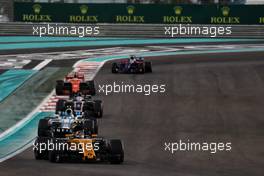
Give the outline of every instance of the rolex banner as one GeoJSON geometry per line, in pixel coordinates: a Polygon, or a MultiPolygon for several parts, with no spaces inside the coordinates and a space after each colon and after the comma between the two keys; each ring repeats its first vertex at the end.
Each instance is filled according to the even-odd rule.
{"type": "Polygon", "coordinates": [[[228,6],[216,5],[174,5],[146,4],[83,4],[61,3],[28,3],[14,2],[14,21],[27,22],[38,22],[71,23],[144,23],[167,24],[246,24],[264,24],[264,5],[232,5],[228,6]]]}

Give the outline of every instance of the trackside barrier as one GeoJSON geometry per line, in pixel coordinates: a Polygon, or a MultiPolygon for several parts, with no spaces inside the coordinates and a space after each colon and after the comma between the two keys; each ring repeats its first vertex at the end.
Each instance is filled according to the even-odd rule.
{"type": "MultiPolygon", "coordinates": [[[[89,26],[93,27],[98,25],[100,33],[93,37],[119,37],[142,38],[170,38],[170,36],[165,34],[165,27],[173,27],[179,24],[105,24],[101,23],[97,24],[79,24],[59,23],[58,25],[66,26],[70,27],[89,26]]],[[[232,27],[232,34],[228,35],[222,35],[217,37],[230,38],[228,37],[237,38],[264,38],[264,25],[222,25],[220,26],[227,27],[232,27]]],[[[38,27],[48,25],[45,23],[23,23],[15,22],[13,23],[0,23],[0,35],[33,35],[33,26],[38,27]]],[[[177,38],[182,37],[204,37],[208,38],[210,36],[204,35],[176,35],[177,38]]],[[[205,25],[193,24],[189,27],[215,27],[219,25],[205,25]]],[[[57,25],[54,23],[50,23],[50,25],[57,25]]]]}

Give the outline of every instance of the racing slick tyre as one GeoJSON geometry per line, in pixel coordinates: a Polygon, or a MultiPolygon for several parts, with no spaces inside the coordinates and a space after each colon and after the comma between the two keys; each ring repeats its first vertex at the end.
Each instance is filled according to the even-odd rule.
{"type": "Polygon", "coordinates": [[[122,144],[121,140],[118,139],[114,139],[109,141],[109,150],[110,154],[109,156],[109,160],[111,164],[119,164],[123,163],[124,159],[124,153],[122,144]]]}
{"type": "Polygon", "coordinates": [[[41,151],[40,150],[40,146],[45,143],[46,145],[47,143],[47,138],[45,138],[37,137],[34,143],[34,147],[35,145],[36,147],[35,146],[33,150],[34,152],[34,156],[36,160],[48,159],[48,152],[47,150],[41,151]]]}
{"type": "Polygon", "coordinates": [[[95,123],[96,121],[94,129],[94,134],[98,134],[98,125],[96,120],[95,123]]]}
{"type": "Polygon", "coordinates": [[[94,125],[93,130],[93,134],[98,134],[98,123],[96,119],[93,120],[94,125]]]}
{"type": "Polygon", "coordinates": [[[112,73],[118,73],[118,69],[119,71],[117,64],[118,63],[112,63],[112,73]]]}
{"type": "Polygon", "coordinates": [[[56,84],[56,89],[55,87],[56,93],[56,95],[63,95],[64,81],[62,80],[58,80],[56,84]]]}
{"type": "Polygon", "coordinates": [[[95,100],[94,103],[95,101],[94,110],[94,111],[97,117],[100,118],[103,116],[103,112],[102,101],[100,100],[95,100]]]}
{"type": "Polygon", "coordinates": [[[87,112],[88,114],[89,111],[93,111],[93,104],[90,102],[85,102],[83,105],[83,112],[87,112]]]}
{"type": "Polygon", "coordinates": [[[72,84],[70,83],[64,83],[63,92],[62,96],[63,95],[71,95],[72,93],[72,84]]]}
{"type": "Polygon", "coordinates": [[[65,106],[66,100],[60,99],[59,99],[56,104],[56,112],[54,113],[59,114],[57,113],[61,112],[65,110],[65,106]]]}
{"type": "Polygon", "coordinates": [[[79,88],[80,86],[80,92],[84,95],[85,95],[89,94],[90,90],[89,91],[89,87],[87,83],[80,83],[79,88]]]}
{"type": "Polygon", "coordinates": [[[41,137],[48,137],[50,133],[49,132],[49,125],[48,123],[49,119],[41,119],[39,120],[38,129],[38,136],[41,137]]]}
{"type": "MultiPolygon", "coordinates": [[[[59,163],[63,162],[62,153],[62,151],[58,150],[55,148],[54,149],[49,151],[48,154],[48,158],[50,162],[55,163],[59,163]]],[[[60,146],[59,142],[55,141],[57,142],[51,142],[55,145],[53,146],[60,146]]]]}
{"type": "Polygon", "coordinates": [[[141,65],[138,65],[137,71],[140,75],[141,74],[145,73],[145,69],[143,64],[139,64],[141,65]]]}
{"type": "Polygon", "coordinates": [[[152,66],[151,62],[145,62],[145,72],[147,73],[151,73],[152,71],[152,66]]]}
{"type": "Polygon", "coordinates": [[[128,69],[128,73],[132,73],[131,74],[137,73],[138,68],[136,63],[131,63],[129,68],[128,69]]]}
{"type": "Polygon", "coordinates": [[[87,82],[89,91],[90,93],[88,94],[93,95],[97,94],[96,93],[94,80],[90,81],[87,82]]]}
{"type": "Polygon", "coordinates": [[[51,150],[50,152],[49,150],[49,161],[53,163],[59,163],[63,161],[61,156],[60,152],[59,152],[55,150],[51,150]]]}

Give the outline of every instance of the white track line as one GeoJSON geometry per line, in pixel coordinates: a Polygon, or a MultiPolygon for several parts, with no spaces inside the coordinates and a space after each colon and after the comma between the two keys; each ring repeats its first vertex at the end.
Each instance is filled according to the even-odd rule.
{"type": "Polygon", "coordinates": [[[45,60],[33,68],[33,70],[40,70],[44,67],[53,60],[51,59],[45,59],[45,60]]]}
{"type": "MultiPolygon", "coordinates": [[[[33,118],[33,115],[38,112],[44,112],[52,110],[55,110],[53,106],[49,106],[47,107],[46,105],[57,100],[57,99],[62,98],[54,95],[55,94],[55,90],[53,90],[41,103],[38,107],[35,108],[32,112],[27,115],[28,116],[17,123],[17,124],[11,127],[0,135],[0,141],[1,141],[6,138],[13,134],[18,130],[20,129],[33,118]]],[[[2,162],[8,159],[13,157],[18,154],[24,151],[29,147],[32,145],[32,141],[29,141],[26,145],[19,149],[15,151],[11,154],[5,157],[0,159],[0,162],[2,162]]],[[[98,62],[96,64],[98,65],[90,70],[94,70],[94,72],[93,74],[89,74],[90,80],[94,79],[94,78],[98,72],[104,64],[104,63],[108,61],[98,62]]],[[[81,63],[81,61],[78,61],[73,67],[75,71],[79,67],[74,67],[81,63]]],[[[45,65],[43,64],[42,63],[39,67],[40,63],[37,68],[43,68],[45,65]],[[44,65],[43,67],[40,66],[44,65]]],[[[90,64],[95,65],[95,63],[96,62],[90,62],[90,64]]],[[[87,64],[87,61],[82,61],[83,63],[87,64]]],[[[46,66],[51,60],[48,62],[47,60],[46,62],[46,66]]]]}

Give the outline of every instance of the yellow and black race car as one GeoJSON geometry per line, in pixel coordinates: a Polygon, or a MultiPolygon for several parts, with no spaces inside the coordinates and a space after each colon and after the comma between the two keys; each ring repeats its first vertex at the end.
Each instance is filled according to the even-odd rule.
{"type": "Polygon", "coordinates": [[[88,162],[95,162],[99,161],[104,162],[109,162],[112,164],[119,164],[123,163],[124,159],[124,154],[123,145],[121,140],[117,139],[108,140],[97,136],[97,134],[93,134],[88,128],[90,126],[84,127],[78,124],[70,129],[65,130],[61,128],[53,128],[50,136],[46,137],[42,137],[38,136],[34,144],[34,153],[36,159],[47,159],[51,162],[77,161],[88,162]]]}

